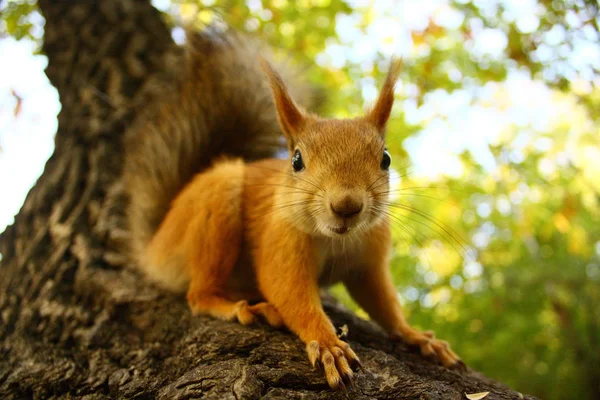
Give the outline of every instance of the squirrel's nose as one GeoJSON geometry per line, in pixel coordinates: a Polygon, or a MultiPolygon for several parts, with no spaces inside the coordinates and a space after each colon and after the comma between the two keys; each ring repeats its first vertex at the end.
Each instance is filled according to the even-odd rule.
{"type": "Polygon", "coordinates": [[[360,213],[363,207],[362,201],[349,197],[351,196],[346,196],[339,200],[330,202],[330,207],[334,214],[342,218],[350,218],[360,213]]]}

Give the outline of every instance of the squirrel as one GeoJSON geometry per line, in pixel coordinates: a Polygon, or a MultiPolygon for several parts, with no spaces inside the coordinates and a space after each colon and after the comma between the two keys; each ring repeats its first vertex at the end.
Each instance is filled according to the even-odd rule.
{"type": "Polygon", "coordinates": [[[124,179],[129,198],[127,214],[131,236],[131,256],[149,278],[167,289],[186,293],[191,312],[249,324],[260,318],[276,328],[284,325],[305,343],[310,364],[322,367],[329,387],[336,389],[352,383],[361,361],[348,344],[340,339],[322,306],[318,288],[342,281],[355,301],[394,339],[401,339],[447,366],[465,366],[446,342],[436,339],[431,331],[421,332],[410,326],[404,317],[388,266],[391,249],[390,221],[385,213],[391,160],[385,144],[386,127],[394,100],[394,87],[400,71],[400,61],[393,60],[375,104],[364,116],[348,119],[327,119],[307,111],[298,104],[315,105],[315,92],[299,84],[297,74],[288,66],[275,68],[263,44],[234,32],[209,29],[188,35],[186,50],[174,80],[160,94],[160,99],[145,114],[127,137],[124,179]],[[283,136],[287,144],[287,158],[274,158],[283,136]]]}

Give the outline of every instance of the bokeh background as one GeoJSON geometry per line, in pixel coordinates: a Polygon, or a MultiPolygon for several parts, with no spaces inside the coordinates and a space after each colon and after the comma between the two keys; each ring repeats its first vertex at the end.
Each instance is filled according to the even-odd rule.
{"type": "MultiPolygon", "coordinates": [[[[259,36],[307,67],[307,79],[325,88],[328,98],[325,114],[338,117],[358,115],[374,98],[392,55],[405,59],[387,139],[396,172],[394,219],[395,249],[392,266],[399,296],[412,322],[422,329],[434,328],[438,336],[450,341],[468,365],[517,389],[547,399],[600,399],[600,20],[597,0],[406,0],[402,1],[320,0],[154,0],[154,4],[173,26],[173,39],[183,42],[182,23],[225,23],[259,36]]],[[[0,6],[0,232],[10,223],[52,151],[60,101],[43,73],[46,62],[40,50],[44,22],[33,1],[4,1],[0,6]]],[[[332,290],[361,316],[367,316],[353,304],[341,286],[332,290]]]]}

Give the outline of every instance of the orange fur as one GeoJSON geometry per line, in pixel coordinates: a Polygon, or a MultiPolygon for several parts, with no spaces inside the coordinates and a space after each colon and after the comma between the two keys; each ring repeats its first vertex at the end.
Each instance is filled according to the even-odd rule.
{"type": "Polygon", "coordinates": [[[416,331],[405,321],[387,266],[391,245],[389,222],[385,215],[385,193],[389,188],[387,171],[381,168],[384,145],[383,132],[390,110],[398,67],[393,67],[375,108],[366,117],[347,120],[330,120],[307,114],[296,106],[276,72],[266,65],[266,70],[274,91],[275,103],[283,129],[290,143],[290,157],[298,150],[302,156],[304,169],[295,172],[289,160],[270,159],[249,163],[238,160],[220,161],[194,178],[177,197],[145,252],[146,259],[158,280],[176,277],[168,286],[185,286],[191,311],[226,319],[235,319],[246,325],[259,316],[275,327],[284,324],[306,344],[309,361],[322,365],[329,385],[336,389],[353,380],[353,369],[360,361],[348,344],[338,339],[333,325],[323,310],[318,285],[343,281],[356,301],[390,334],[403,337],[408,343],[419,346],[424,354],[435,356],[447,366],[460,361],[445,343],[437,340],[430,334],[416,331]],[[246,301],[259,302],[252,306],[246,301]]]}

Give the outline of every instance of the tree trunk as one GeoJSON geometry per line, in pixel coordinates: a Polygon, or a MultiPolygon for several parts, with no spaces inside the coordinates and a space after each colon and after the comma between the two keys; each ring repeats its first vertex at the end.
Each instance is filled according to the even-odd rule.
{"type": "Polygon", "coordinates": [[[125,268],[120,248],[124,232],[124,202],[120,180],[123,155],[122,134],[146,99],[147,87],[165,75],[171,54],[177,51],[158,12],[145,0],[109,0],[80,2],[38,1],[47,23],[44,50],[49,60],[47,75],[58,90],[62,102],[56,148],[36,186],[30,192],[14,224],[0,236],[1,265],[0,294],[0,399],[42,398],[211,398],[215,399],[300,398],[463,399],[465,393],[491,391],[487,399],[516,399],[521,395],[472,371],[461,373],[438,366],[401,343],[390,343],[375,326],[328,302],[327,310],[337,327],[347,323],[351,345],[364,362],[364,370],[357,375],[357,387],[346,394],[331,392],[320,372],[311,370],[301,342],[290,333],[263,326],[244,327],[235,323],[191,316],[183,298],[167,294],[147,284],[132,268],[125,268]]]}

